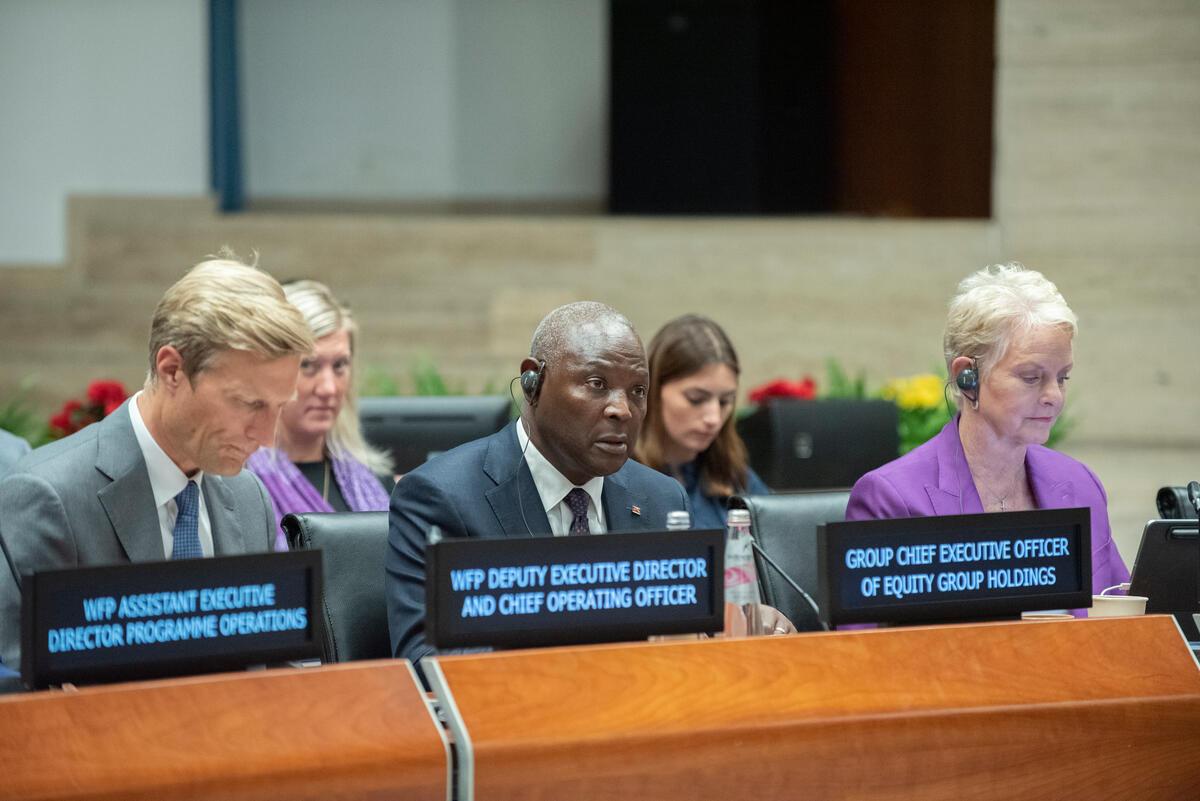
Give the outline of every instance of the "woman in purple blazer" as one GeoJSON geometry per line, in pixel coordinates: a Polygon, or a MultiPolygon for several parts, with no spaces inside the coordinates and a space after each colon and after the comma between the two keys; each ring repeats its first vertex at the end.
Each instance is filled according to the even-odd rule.
{"type": "Polygon", "coordinates": [[[295,399],[286,404],[280,415],[274,448],[261,448],[248,459],[246,467],[259,476],[272,499],[277,523],[275,550],[288,550],[284,533],[277,525],[284,515],[295,512],[370,511],[388,509],[392,469],[390,457],[370,447],[361,436],[352,381],[352,366],[356,326],[348,308],[338,303],[327,287],[317,282],[304,280],[283,285],[288,300],[302,312],[315,337],[315,351],[302,360],[295,399]]]}
{"type": "Polygon", "coordinates": [[[1078,320],[1054,285],[1038,272],[1012,264],[986,268],[963,280],[950,304],[944,340],[944,353],[959,412],[937,436],[902,457],[864,475],[853,487],[846,514],[848,520],[876,519],[1087,506],[1091,511],[1093,593],[1130,579],[1111,536],[1105,491],[1098,478],[1082,463],[1043,446],[1064,404],[1067,381],[1073,365],[1073,340],[1078,320]]]}

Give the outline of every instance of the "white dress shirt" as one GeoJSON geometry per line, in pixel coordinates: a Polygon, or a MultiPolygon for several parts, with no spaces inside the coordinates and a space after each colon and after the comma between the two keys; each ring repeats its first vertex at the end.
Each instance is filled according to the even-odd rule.
{"type": "Polygon", "coordinates": [[[213,557],[214,551],[211,527],[203,491],[203,472],[199,471],[189,479],[163,450],[151,435],[140,413],[138,402],[142,393],[138,391],[127,405],[134,431],[145,461],[160,525],[165,560],[170,559],[173,547],[173,530],[178,511],[175,498],[185,487],[189,480],[196,481],[199,492],[198,524],[200,544],[204,557],[213,557]]]}
{"type": "MultiPolygon", "coordinates": [[[[564,477],[539,451],[526,434],[522,419],[518,419],[516,425],[519,443],[541,499],[543,508],[549,520],[551,530],[554,536],[565,536],[569,534],[575,515],[565,500],[568,493],[577,486],[564,477]]],[[[581,487],[589,496],[588,513],[589,530],[593,533],[602,533],[607,531],[601,502],[604,478],[600,476],[592,478],[581,487]]]]}

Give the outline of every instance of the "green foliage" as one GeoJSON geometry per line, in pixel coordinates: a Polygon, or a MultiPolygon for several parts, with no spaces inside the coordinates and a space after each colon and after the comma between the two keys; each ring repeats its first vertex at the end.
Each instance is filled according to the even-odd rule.
{"type": "Polygon", "coordinates": [[[43,416],[38,414],[27,399],[35,381],[31,379],[24,379],[14,395],[0,404],[0,428],[26,439],[32,447],[37,447],[50,441],[51,437],[48,425],[43,416]]]}
{"type": "Polygon", "coordinates": [[[908,409],[898,406],[898,429],[901,455],[924,443],[940,432],[951,416],[948,408],[944,405],[926,408],[908,409]]]}
{"type": "Polygon", "coordinates": [[[820,395],[827,398],[854,399],[863,399],[867,398],[866,380],[865,371],[860,371],[858,375],[851,379],[835,358],[828,358],[826,362],[826,390],[820,395]]]}
{"type": "MultiPolygon", "coordinates": [[[[394,396],[408,394],[419,396],[458,396],[472,394],[468,389],[465,382],[451,383],[444,378],[437,366],[430,357],[423,355],[416,358],[410,366],[408,375],[411,392],[405,392],[400,382],[384,369],[374,365],[366,367],[361,386],[361,394],[365,396],[394,396]]],[[[488,379],[478,394],[486,395],[501,394],[494,379],[488,379]]]]}
{"type": "Polygon", "coordinates": [[[361,394],[366,397],[395,396],[400,394],[399,386],[395,379],[381,368],[370,364],[364,371],[361,386],[361,394]]]}

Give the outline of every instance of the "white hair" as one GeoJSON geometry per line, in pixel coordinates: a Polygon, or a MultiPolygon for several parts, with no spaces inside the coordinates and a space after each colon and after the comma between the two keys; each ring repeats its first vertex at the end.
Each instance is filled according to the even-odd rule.
{"type": "Polygon", "coordinates": [[[580,301],[558,307],[545,316],[535,329],[530,346],[530,356],[552,366],[557,362],[571,342],[571,334],[582,326],[593,323],[604,324],[614,323],[626,327],[636,335],[636,331],[628,318],[607,304],[594,301],[580,301]]]}
{"type": "MultiPolygon", "coordinates": [[[[950,301],[943,346],[947,370],[956,357],[966,356],[977,360],[981,374],[1002,360],[1015,335],[1046,327],[1060,327],[1070,332],[1072,338],[1077,330],[1077,318],[1055,285],[1039,272],[1015,263],[989,266],[968,276],[959,284],[957,292],[950,301]]],[[[960,392],[952,380],[951,389],[957,396],[960,392]]]]}

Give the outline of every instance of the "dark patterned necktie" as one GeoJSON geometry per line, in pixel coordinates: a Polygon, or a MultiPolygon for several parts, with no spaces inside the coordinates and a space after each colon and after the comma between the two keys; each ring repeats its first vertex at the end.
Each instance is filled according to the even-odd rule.
{"type": "Polygon", "coordinates": [[[173,542],[171,560],[203,557],[198,532],[198,485],[193,481],[189,481],[184,489],[175,498],[177,506],[177,514],[173,531],[173,542]]]}
{"type": "Polygon", "coordinates": [[[591,533],[587,515],[589,503],[589,497],[586,491],[581,488],[575,487],[566,495],[565,500],[573,515],[571,526],[568,534],[573,535],[586,535],[591,533]]]}

